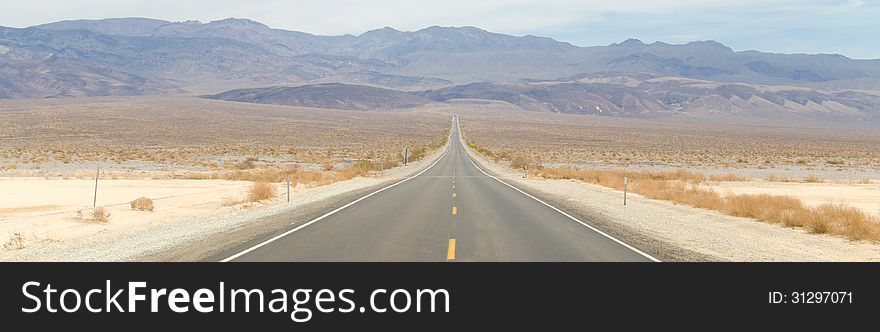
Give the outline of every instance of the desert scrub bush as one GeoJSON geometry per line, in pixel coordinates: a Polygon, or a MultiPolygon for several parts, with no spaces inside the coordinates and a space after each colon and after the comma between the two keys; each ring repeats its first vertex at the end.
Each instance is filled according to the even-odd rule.
{"type": "Polygon", "coordinates": [[[292,183],[315,184],[323,184],[324,178],[323,174],[319,171],[305,170],[297,168],[286,168],[284,169],[271,168],[256,170],[226,172],[220,176],[222,179],[229,180],[260,182],[284,182],[289,175],[292,183]]]}
{"type": "Polygon", "coordinates": [[[9,235],[8,240],[3,244],[3,248],[7,250],[19,250],[25,248],[24,242],[23,238],[21,234],[17,232],[9,235]]]}
{"type": "Polygon", "coordinates": [[[358,161],[354,163],[351,167],[353,167],[361,169],[365,171],[374,171],[379,169],[379,166],[375,163],[369,160],[358,160],[358,161]]]}
{"type": "Polygon", "coordinates": [[[783,176],[769,175],[766,180],[769,182],[796,182],[794,178],[783,176]]]}
{"type": "Polygon", "coordinates": [[[130,205],[133,210],[144,211],[148,211],[153,212],[154,208],[153,200],[146,197],[140,197],[130,202],[130,205]]]}
{"type": "Polygon", "coordinates": [[[8,170],[14,170],[18,168],[17,164],[13,163],[7,163],[3,165],[3,169],[8,170]]]}
{"type": "Polygon", "coordinates": [[[255,158],[251,158],[249,157],[244,160],[238,164],[236,166],[237,169],[241,170],[245,170],[254,169],[255,167],[255,162],[258,160],[255,158]]]}
{"type": "Polygon", "coordinates": [[[382,160],[381,164],[381,168],[384,169],[388,169],[399,166],[400,164],[400,162],[393,160],[389,160],[385,159],[387,160],[382,160]]]}
{"type": "Polygon", "coordinates": [[[814,175],[807,175],[803,180],[803,182],[808,183],[822,183],[823,181],[822,179],[814,175]]]}
{"type": "Polygon", "coordinates": [[[102,207],[98,207],[94,209],[93,209],[91,213],[91,217],[93,221],[104,222],[108,222],[110,217],[110,213],[106,208],[102,207]]]}
{"type": "Polygon", "coordinates": [[[726,174],[718,175],[710,175],[708,179],[711,181],[716,181],[721,182],[725,181],[730,182],[738,181],[739,182],[749,180],[744,176],[731,173],[724,173],[726,174]]]}
{"type": "Polygon", "coordinates": [[[714,190],[703,188],[693,182],[701,177],[689,172],[627,172],[612,170],[567,169],[544,169],[537,172],[539,176],[546,178],[575,179],[621,190],[623,175],[630,177],[630,190],[648,198],[664,200],[696,207],[720,211],[729,215],[750,218],[765,222],[779,224],[791,227],[800,227],[811,233],[826,233],[845,237],[854,240],[870,240],[880,242],[880,218],[869,215],[856,208],[840,204],[827,204],[816,207],[805,206],[802,201],[794,197],[764,194],[745,194],[723,197],[714,190]]]}
{"type": "Polygon", "coordinates": [[[331,160],[326,160],[321,163],[321,164],[323,168],[325,171],[329,171],[333,170],[334,164],[335,163],[331,160]]]}
{"type": "Polygon", "coordinates": [[[276,188],[270,183],[260,181],[262,182],[255,182],[249,189],[248,194],[248,198],[250,202],[256,202],[269,199],[275,198],[276,194],[276,188]]]}

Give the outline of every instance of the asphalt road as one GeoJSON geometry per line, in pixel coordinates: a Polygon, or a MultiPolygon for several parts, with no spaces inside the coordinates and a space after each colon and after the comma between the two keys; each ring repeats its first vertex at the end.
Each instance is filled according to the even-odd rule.
{"type": "Polygon", "coordinates": [[[292,225],[290,229],[221,253],[224,261],[533,261],[652,261],[651,257],[508,185],[485,173],[472,162],[461,142],[456,118],[454,117],[450,142],[444,155],[433,165],[416,175],[337,209],[315,220],[292,225]]]}

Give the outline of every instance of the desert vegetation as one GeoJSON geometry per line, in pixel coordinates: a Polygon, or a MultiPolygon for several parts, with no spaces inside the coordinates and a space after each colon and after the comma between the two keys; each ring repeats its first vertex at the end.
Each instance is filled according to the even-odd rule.
{"type": "Polygon", "coordinates": [[[365,160],[377,165],[382,169],[402,164],[401,150],[409,147],[417,159],[444,142],[449,118],[442,114],[415,111],[395,112],[360,112],[235,103],[182,97],[137,97],[124,98],[22,101],[2,101],[0,116],[4,121],[0,125],[0,172],[25,175],[85,177],[99,165],[105,172],[117,172],[122,177],[145,173],[144,177],[169,176],[236,177],[251,170],[271,168],[284,169],[299,167],[305,170],[330,171],[345,170],[349,165],[365,160]],[[239,175],[226,175],[241,170],[239,175]]]}
{"type": "Polygon", "coordinates": [[[110,218],[110,213],[107,208],[102,207],[98,207],[93,209],[90,213],[91,219],[92,221],[101,222],[108,222],[110,218]]]}
{"type": "MultiPolygon", "coordinates": [[[[645,197],[719,211],[736,216],[752,218],[763,221],[793,227],[799,227],[813,233],[825,233],[844,236],[854,240],[871,240],[880,242],[880,218],[869,215],[858,209],[842,204],[824,204],[817,207],[807,207],[798,199],[793,197],[764,194],[750,195],[746,194],[734,195],[723,195],[712,189],[699,186],[707,180],[718,181],[699,173],[682,170],[667,172],[579,169],[566,168],[545,168],[534,173],[535,177],[554,179],[574,179],[615,189],[624,189],[624,177],[628,178],[628,189],[645,197]]],[[[737,177],[731,181],[740,181],[737,177]]]]}
{"type": "Polygon", "coordinates": [[[24,240],[20,232],[16,232],[11,234],[10,235],[6,242],[3,243],[3,248],[7,250],[19,250],[25,248],[24,240]]]}
{"type": "Polygon", "coordinates": [[[141,197],[136,199],[135,199],[130,202],[131,209],[139,211],[148,211],[152,212],[154,209],[154,204],[152,200],[146,197],[141,197]]]}
{"type": "Polygon", "coordinates": [[[525,114],[500,107],[462,115],[461,125],[463,133],[472,147],[494,160],[526,166],[583,166],[608,165],[621,168],[638,167],[745,169],[799,169],[808,174],[823,171],[878,170],[880,164],[880,133],[875,130],[857,129],[777,127],[721,124],[653,119],[628,119],[544,113],[525,114]]]}
{"type": "Polygon", "coordinates": [[[257,202],[274,198],[277,196],[277,191],[275,187],[271,184],[267,182],[262,181],[256,182],[249,188],[248,193],[249,194],[248,199],[251,202],[257,202]]]}
{"type": "Polygon", "coordinates": [[[496,162],[521,170],[528,168],[530,177],[552,179],[572,179],[619,190],[624,188],[624,176],[628,178],[628,189],[645,197],[667,201],[806,230],[812,233],[824,233],[842,236],[850,239],[880,241],[880,217],[839,201],[817,204],[806,204],[799,197],[764,193],[738,193],[718,190],[727,182],[744,188],[759,183],[810,186],[835,186],[834,190],[853,185],[870,185],[873,181],[862,176],[880,169],[880,151],[872,147],[880,144],[880,133],[871,131],[744,126],[728,127],[710,124],[660,123],[648,120],[578,117],[555,114],[521,116],[512,111],[499,119],[488,117],[487,112],[476,112],[468,116],[462,116],[461,125],[467,144],[479,153],[496,162]],[[745,175],[763,169],[763,177],[745,175]],[[829,174],[838,177],[832,181],[824,177],[829,174]],[[720,170],[707,173],[699,170],[720,170]]]}

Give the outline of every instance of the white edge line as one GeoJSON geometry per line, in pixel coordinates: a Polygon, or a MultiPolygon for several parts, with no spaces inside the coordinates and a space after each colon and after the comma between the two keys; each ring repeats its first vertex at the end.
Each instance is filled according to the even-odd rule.
{"type": "Polygon", "coordinates": [[[273,237],[222,260],[219,262],[229,262],[249,253],[257,249],[306,227],[334,214],[365,199],[410,180],[422,174],[435,166],[449,151],[449,143],[446,149],[442,155],[429,166],[423,170],[407,178],[377,190],[362,197],[356,200],[346,204],[307,222],[295,228],[273,237]]]}
{"type": "Polygon", "coordinates": [[[654,262],[661,262],[660,260],[626,243],[592,226],[576,218],[548,203],[525,192],[494,176],[489,174],[478,166],[475,163],[468,155],[466,150],[465,155],[470,162],[479,170],[484,174],[489,177],[541,203],[567,217],[603,236],[653,261],[654,262]]]}

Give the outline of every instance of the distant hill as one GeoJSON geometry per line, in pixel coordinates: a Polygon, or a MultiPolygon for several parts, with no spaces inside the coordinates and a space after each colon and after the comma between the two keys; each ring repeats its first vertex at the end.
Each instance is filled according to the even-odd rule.
{"type": "Polygon", "coordinates": [[[605,46],[580,47],[543,37],[502,35],[473,27],[430,27],[416,31],[401,31],[386,27],[358,35],[327,36],[277,29],[246,19],[227,19],[205,23],[196,21],[176,22],[138,18],[64,21],[21,29],[0,27],[0,98],[25,98],[151,94],[186,92],[209,95],[239,87],[306,86],[312,87],[239,90],[240,95],[224,94],[224,98],[266,102],[293,103],[361,109],[392,108],[421,103],[425,99],[439,101],[466,97],[505,100],[530,110],[620,116],[645,116],[666,112],[715,114],[717,110],[758,115],[799,116],[816,112],[852,117],[876,113],[876,94],[865,90],[880,90],[880,60],[857,60],[838,55],[780,54],[733,50],[715,41],[698,41],[677,45],[656,42],[649,44],[633,39],[605,46]],[[384,87],[392,90],[374,90],[353,85],[384,87]],[[424,91],[405,95],[393,90],[424,91]],[[382,100],[395,102],[390,105],[379,105],[382,100]],[[352,84],[334,86],[322,83],[352,84]]]}
{"type": "Polygon", "coordinates": [[[277,87],[233,90],[210,96],[206,98],[232,101],[297,106],[315,107],[352,110],[390,110],[414,107],[428,103],[428,99],[408,93],[399,91],[367,86],[332,83],[326,84],[311,85],[292,87],[277,87]]]}
{"type": "Polygon", "coordinates": [[[767,88],[758,86],[676,78],[607,73],[602,75],[576,75],[569,79],[523,83],[474,83],[431,90],[408,92],[365,86],[342,84],[324,84],[293,87],[280,87],[234,90],[207,97],[232,101],[357,110],[388,110],[419,106],[431,102],[446,102],[463,99],[470,99],[504,101],[529,111],[621,117],[660,117],[679,116],[708,119],[716,118],[784,121],[788,119],[852,122],[880,123],[880,95],[851,91],[829,93],[794,87],[767,88]],[[619,81],[626,83],[605,83],[619,81]]]}

